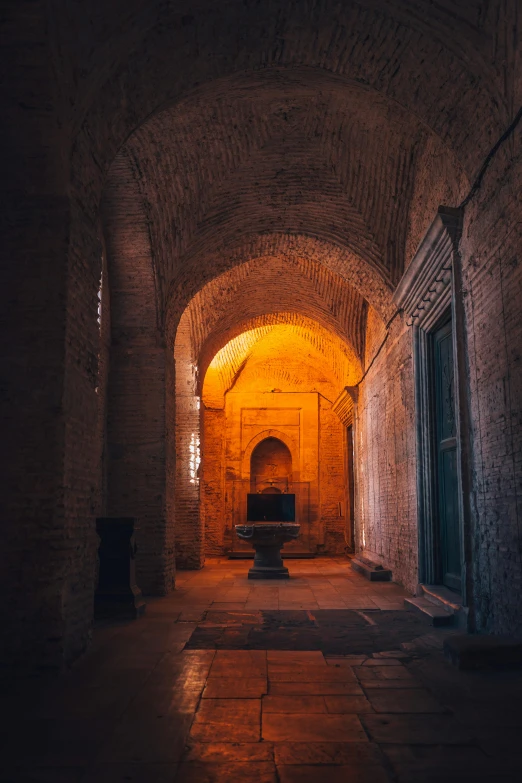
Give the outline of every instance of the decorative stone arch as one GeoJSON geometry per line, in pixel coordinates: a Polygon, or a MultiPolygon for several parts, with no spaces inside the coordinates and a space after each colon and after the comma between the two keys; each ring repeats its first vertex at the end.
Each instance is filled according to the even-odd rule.
{"type": "Polygon", "coordinates": [[[292,460],[292,477],[294,482],[298,482],[300,475],[300,463],[301,459],[299,438],[291,438],[288,434],[276,429],[269,429],[261,432],[252,438],[246,447],[242,458],[241,469],[241,478],[244,480],[250,480],[251,462],[251,458],[254,450],[260,443],[269,438],[275,438],[281,441],[289,450],[292,460]],[[295,466],[298,466],[297,470],[295,466]]]}

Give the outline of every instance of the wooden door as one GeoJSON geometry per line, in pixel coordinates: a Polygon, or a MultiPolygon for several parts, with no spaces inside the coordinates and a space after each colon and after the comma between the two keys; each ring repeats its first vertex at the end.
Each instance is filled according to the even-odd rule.
{"type": "Polygon", "coordinates": [[[436,430],[435,439],[437,475],[439,573],[441,582],[452,590],[461,591],[461,542],[458,494],[457,451],[455,404],[455,381],[452,324],[451,320],[434,334],[434,356],[435,412],[436,430]]]}

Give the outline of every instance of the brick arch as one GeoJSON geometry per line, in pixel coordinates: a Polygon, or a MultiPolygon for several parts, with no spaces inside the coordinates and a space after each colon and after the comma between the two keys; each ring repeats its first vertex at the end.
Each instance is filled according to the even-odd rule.
{"type": "Polygon", "coordinates": [[[298,442],[280,430],[271,428],[259,433],[253,437],[246,447],[242,458],[241,475],[241,479],[249,479],[251,475],[251,460],[254,449],[265,440],[269,438],[275,438],[282,442],[288,449],[290,453],[292,461],[292,473],[293,481],[298,482],[300,473],[299,468],[300,462],[298,450],[298,442]]]}
{"type": "MultiPolygon", "coordinates": [[[[112,26],[115,44],[110,48],[96,41],[75,53],[78,75],[72,113],[73,128],[87,137],[94,127],[109,149],[96,140],[105,161],[137,127],[160,106],[174,103],[189,89],[243,71],[277,68],[321,68],[340,79],[351,80],[385,95],[462,148],[468,146],[468,161],[493,124],[504,125],[510,109],[499,72],[493,67],[493,20],[444,8],[444,3],[416,10],[397,0],[373,0],[371,4],[356,2],[326,2],[312,8],[298,1],[286,3],[283,14],[277,0],[255,7],[238,1],[224,9],[209,6],[183,17],[174,6],[149,4],[145,13],[122,15],[108,8],[103,15],[103,37],[112,26]],[[485,108],[490,128],[476,127],[477,105],[485,108]],[[82,67],[82,58],[91,55],[91,68],[82,67]],[[320,29],[323,44],[319,46],[316,30],[320,29]],[[92,50],[97,52],[96,62],[92,66],[92,50]],[[418,72],[412,89],[414,67],[418,72]],[[455,118],[457,129],[449,127],[455,118]]],[[[95,26],[86,34],[80,15],[68,14],[57,28],[66,39],[83,41],[102,33],[95,26]]]]}
{"type": "Polygon", "coordinates": [[[439,203],[458,203],[469,184],[455,153],[421,122],[378,93],[309,68],[298,72],[283,70],[278,81],[262,73],[236,75],[228,81],[212,83],[212,91],[190,95],[174,107],[153,116],[130,137],[125,146],[139,162],[140,177],[150,219],[151,234],[160,273],[159,283],[163,300],[192,285],[190,296],[215,273],[201,279],[201,265],[207,253],[215,254],[256,234],[306,235],[331,245],[348,249],[391,286],[401,274],[407,249],[410,257],[439,203]]]}
{"type": "Polygon", "coordinates": [[[207,407],[222,407],[225,394],[234,384],[245,365],[255,353],[257,345],[271,334],[275,328],[282,326],[290,326],[297,339],[308,346],[313,363],[324,367],[326,375],[336,393],[345,385],[352,385],[356,383],[361,374],[361,363],[353,351],[343,341],[312,319],[290,313],[277,313],[267,317],[260,317],[236,324],[230,333],[219,334],[219,344],[221,348],[205,357],[205,364],[200,365],[199,377],[201,398],[207,407]],[[212,367],[211,363],[218,353],[223,354],[226,361],[223,367],[209,374],[212,367]]]}
{"type": "MultiPolygon", "coordinates": [[[[205,292],[212,293],[212,280],[235,287],[248,269],[247,263],[253,267],[278,259],[283,268],[286,263],[289,270],[301,270],[303,276],[320,286],[320,276],[324,276],[323,289],[327,286],[353,303],[357,319],[364,299],[375,309],[385,323],[395,312],[391,287],[360,258],[341,245],[325,241],[303,234],[282,233],[251,234],[221,247],[208,248],[199,254],[199,266],[194,259],[187,259],[183,272],[171,287],[166,314],[166,328],[169,342],[174,343],[184,313],[192,299],[197,304],[196,296],[205,297],[205,292]]],[[[360,331],[358,325],[351,325],[347,338],[356,345],[360,344],[360,331]]],[[[340,306],[333,303],[333,311],[340,306]]]]}

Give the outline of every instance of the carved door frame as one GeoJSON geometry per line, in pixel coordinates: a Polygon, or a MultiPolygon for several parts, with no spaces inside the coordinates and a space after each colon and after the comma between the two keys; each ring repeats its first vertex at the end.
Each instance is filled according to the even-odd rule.
{"type": "Polygon", "coordinates": [[[439,569],[438,536],[437,468],[434,448],[435,414],[433,407],[433,370],[432,335],[451,316],[455,367],[455,408],[457,443],[457,474],[461,548],[462,599],[465,604],[469,603],[471,588],[471,555],[469,499],[469,453],[470,449],[468,399],[466,376],[466,343],[460,262],[458,247],[461,233],[462,213],[457,209],[441,207],[410,265],[398,285],[393,300],[409,317],[406,324],[412,328],[414,367],[417,461],[417,500],[419,567],[419,583],[432,585],[437,581],[439,569]]]}

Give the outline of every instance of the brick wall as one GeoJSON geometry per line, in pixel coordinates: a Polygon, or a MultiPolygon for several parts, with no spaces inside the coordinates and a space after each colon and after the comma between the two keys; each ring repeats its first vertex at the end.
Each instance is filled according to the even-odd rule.
{"type": "Polygon", "coordinates": [[[320,509],[321,523],[323,534],[324,551],[331,554],[344,552],[346,544],[345,533],[348,522],[346,459],[346,429],[338,417],[331,409],[331,403],[322,397],[320,401],[319,458],[320,509]],[[339,512],[339,503],[341,503],[342,517],[339,512]]]}
{"type": "Polygon", "coordinates": [[[355,456],[357,464],[356,482],[356,531],[358,548],[363,549],[393,570],[393,578],[413,592],[418,582],[417,569],[418,553],[417,544],[414,398],[411,332],[400,318],[391,325],[388,340],[360,387],[357,409],[355,456]]]}
{"type": "Polygon", "coordinates": [[[522,290],[522,229],[520,183],[522,177],[521,140],[520,128],[512,140],[505,145],[487,173],[481,189],[466,209],[461,247],[463,270],[463,290],[468,336],[472,434],[472,575],[473,579],[472,598],[478,628],[497,633],[522,633],[522,611],[519,598],[522,588],[522,361],[522,321],[521,312],[522,290]]]}
{"type": "Polygon", "coordinates": [[[173,435],[172,426],[167,427],[166,398],[168,394],[166,364],[172,361],[172,350],[166,347],[159,321],[150,241],[132,168],[119,160],[120,170],[113,173],[106,187],[103,209],[111,303],[111,336],[107,431],[107,490],[106,511],[109,516],[132,516],[137,518],[137,582],[145,594],[163,594],[173,588],[174,566],[172,553],[166,545],[167,528],[175,523],[167,517],[167,471],[172,469],[166,462],[168,444],[167,434],[173,435]]]}

